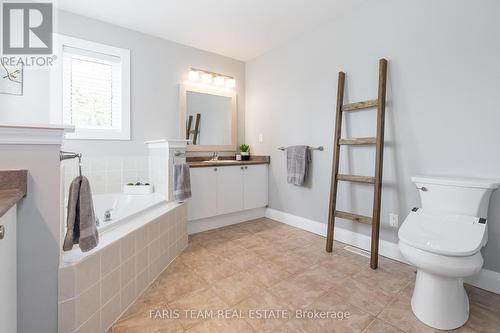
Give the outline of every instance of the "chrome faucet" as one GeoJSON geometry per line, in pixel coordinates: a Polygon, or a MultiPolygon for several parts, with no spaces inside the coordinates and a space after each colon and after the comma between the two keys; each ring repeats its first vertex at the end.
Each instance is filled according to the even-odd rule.
{"type": "Polygon", "coordinates": [[[218,152],[213,152],[212,157],[212,159],[210,160],[214,161],[218,161],[219,159],[219,157],[218,152]]]}
{"type": "Polygon", "coordinates": [[[112,209],[109,209],[105,211],[104,214],[104,222],[108,222],[112,220],[111,213],[112,209]]]}

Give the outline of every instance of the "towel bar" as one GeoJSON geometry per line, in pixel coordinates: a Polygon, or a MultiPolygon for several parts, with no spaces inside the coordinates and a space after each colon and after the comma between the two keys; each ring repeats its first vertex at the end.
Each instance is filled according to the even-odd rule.
{"type": "MultiPolygon", "coordinates": [[[[314,150],[323,151],[324,149],[324,147],[322,146],[318,146],[320,147],[308,147],[309,150],[314,150]]],[[[276,149],[284,151],[288,148],[284,147],[279,147],[276,149]]]]}

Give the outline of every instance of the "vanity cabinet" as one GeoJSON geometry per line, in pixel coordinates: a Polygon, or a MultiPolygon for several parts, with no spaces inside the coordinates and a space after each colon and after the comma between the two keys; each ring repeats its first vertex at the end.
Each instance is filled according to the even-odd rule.
{"type": "Polygon", "coordinates": [[[216,215],[216,197],[217,175],[212,168],[206,167],[208,168],[194,168],[190,170],[192,198],[188,200],[188,220],[193,220],[216,215]]]}
{"type": "Polygon", "coordinates": [[[216,198],[217,196],[216,204],[217,208],[216,211],[217,215],[227,214],[242,210],[244,206],[244,179],[246,175],[243,171],[244,167],[236,166],[231,167],[223,167],[215,168],[217,175],[216,198]]]}
{"type": "Polygon", "coordinates": [[[188,220],[193,220],[231,213],[254,208],[265,207],[268,202],[268,168],[267,164],[260,164],[256,165],[226,166],[191,168],[191,181],[192,197],[188,202],[188,220]]]}
{"type": "Polygon", "coordinates": [[[243,196],[244,196],[243,203],[243,209],[250,209],[262,207],[266,206],[268,203],[268,165],[263,164],[261,165],[256,165],[244,166],[243,189],[244,187],[243,196]]]}

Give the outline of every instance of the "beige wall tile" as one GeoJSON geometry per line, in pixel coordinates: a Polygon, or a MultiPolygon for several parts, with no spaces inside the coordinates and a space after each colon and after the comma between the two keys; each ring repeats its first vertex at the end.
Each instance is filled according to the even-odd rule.
{"type": "Polygon", "coordinates": [[[105,332],[118,318],[121,312],[121,304],[120,300],[122,294],[118,293],[107,303],[102,306],[101,313],[101,331],[105,332]]]}
{"type": "Polygon", "coordinates": [[[83,261],[76,265],[76,284],[75,291],[76,295],[78,295],[87,289],[92,285],[99,281],[100,275],[100,254],[96,253],[88,257],[83,261]]]}
{"type": "Polygon", "coordinates": [[[135,231],[136,247],[136,251],[138,251],[142,249],[148,245],[149,241],[148,234],[148,230],[147,226],[145,226],[140,228],[135,231]]]}
{"type": "Polygon", "coordinates": [[[135,232],[133,232],[121,239],[121,260],[122,262],[132,257],[136,251],[135,246],[135,232]]]}
{"type": "Polygon", "coordinates": [[[101,276],[105,276],[105,275],[119,267],[121,258],[120,252],[121,240],[118,240],[113,243],[102,250],[101,257],[101,276]]]}
{"type": "Polygon", "coordinates": [[[149,248],[145,247],[136,254],[136,274],[138,274],[144,270],[149,266],[149,248]]]}
{"type": "Polygon", "coordinates": [[[119,267],[112,272],[102,278],[101,283],[101,305],[106,303],[114,296],[119,293],[121,286],[121,268],[119,267]]]}
{"type": "Polygon", "coordinates": [[[136,265],[136,260],[135,256],[132,256],[131,258],[123,262],[120,268],[121,272],[121,287],[125,286],[125,285],[130,283],[135,278],[136,274],[136,270],[135,263],[136,265]]]}
{"type": "Polygon", "coordinates": [[[59,269],[59,285],[58,283],[59,288],[58,292],[59,296],[59,301],[63,301],[74,297],[76,293],[76,269],[74,265],[63,267],[59,269]]]}
{"type": "Polygon", "coordinates": [[[121,288],[121,311],[125,311],[126,308],[133,303],[137,295],[135,283],[135,279],[131,280],[128,284],[121,288]]]}
{"type": "Polygon", "coordinates": [[[96,312],[100,309],[100,282],[98,282],[81,294],[75,298],[75,302],[76,324],[77,328],[81,325],[96,312]]]}
{"type": "Polygon", "coordinates": [[[82,325],[74,332],[77,333],[94,333],[101,332],[100,325],[100,310],[93,315],[82,325]]]}
{"type": "Polygon", "coordinates": [[[75,328],[75,323],[76,319],[75,314],[75,302],[74,298],[66,301],[59,303],[58,308],[58,333],[68,333],[72,332],[75,328]]]}

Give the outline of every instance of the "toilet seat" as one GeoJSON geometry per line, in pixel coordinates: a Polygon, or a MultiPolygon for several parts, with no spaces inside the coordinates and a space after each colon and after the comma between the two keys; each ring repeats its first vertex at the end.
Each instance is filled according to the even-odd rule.
{"type": "Polygon", "coordinates": [[[399,240],[412,247],[440,255],[449,256],[456,256],[460,257],[471,256],[478,252],[485,244],[486,228],[486,220],[475,217],[425,210],[420,208],[418,209],[413,209],[407,217],[398,232],[399,240]]]}

